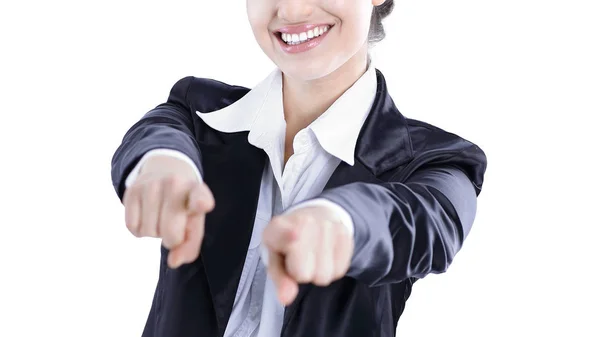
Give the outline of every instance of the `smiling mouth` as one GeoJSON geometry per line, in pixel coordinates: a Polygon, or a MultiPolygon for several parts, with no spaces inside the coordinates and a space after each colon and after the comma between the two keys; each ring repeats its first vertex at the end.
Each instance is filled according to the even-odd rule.
{"type": "Polygon", "coordinates": [[[276,34],[284,43],[291,46],[305,43],[317,38],[325,34],[331,29],[332,25],[322,25],[305,31],[296,33],[278,32],[276,34]]]}

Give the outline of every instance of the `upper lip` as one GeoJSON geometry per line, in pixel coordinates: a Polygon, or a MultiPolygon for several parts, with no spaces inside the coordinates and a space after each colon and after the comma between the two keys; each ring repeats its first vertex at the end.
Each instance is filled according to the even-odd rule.
{"type": "Polygon", "coordinates": [[[285,26],[275,30],[275,32],[291,34],[297,34],[311,30],[317,27],[328,26],[330,27],[334,25],[331,24],[323,23],[319,24],[306,24],[290,26],[285,26]]]}

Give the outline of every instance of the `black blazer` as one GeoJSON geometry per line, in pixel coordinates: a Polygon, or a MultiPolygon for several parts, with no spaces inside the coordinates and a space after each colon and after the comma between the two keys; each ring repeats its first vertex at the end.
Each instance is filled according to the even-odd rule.
{"type": "MultiPolygon", "coordinates": [[[[396,326],[415,281],[430,273],[444,272],[461,246],[473,222],[474,211],[472,203],[481,190],[487,161],[484,152],[476,145],[457,136],[422,122],[405,118],[397,109],[388,93],[383,75],[377,70],[377,94],[369,115],[360,133],[355,153],[355,166],[340,163],[320,196],[336,202],[351,214],[355,227],[355,252],[348,275],[326,287],[302,284],[296,300],[286,308],[281,337],[395,337],[396,326]]],[[[166,266],[167,251],[162,246],[160,272],[152,305],[143,334],[147,337],[212,337],[223,336],[231,311],[252,231],[266,154],[247,142],[248,132],[225,133],[212,129],[196,115],[196,111],[209,112],[218,110],[242,98],[250,89],[201,78],[185,77],[174,85],[167,101],[149,112],[127,132],[112,159],[112,180],[119,199],[123,199],[125,178],[144,154],[152,149],[165,148],[181,151],[194,161],[215,197],[216,208],[207,216],[205,234],[200,256],[195,262],[172,270],[166,266]]]]}

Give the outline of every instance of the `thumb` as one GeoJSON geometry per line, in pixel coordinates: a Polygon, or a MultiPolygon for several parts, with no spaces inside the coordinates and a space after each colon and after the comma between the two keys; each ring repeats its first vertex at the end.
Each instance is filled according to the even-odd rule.
{"type": "Polygon", "coordinates": [[[215,202],[212,193],[208,187],[203,181],[193,186],[188,195],[187,208],[191,213],[207,213],[213,210],[215,206],[215,202]]]}

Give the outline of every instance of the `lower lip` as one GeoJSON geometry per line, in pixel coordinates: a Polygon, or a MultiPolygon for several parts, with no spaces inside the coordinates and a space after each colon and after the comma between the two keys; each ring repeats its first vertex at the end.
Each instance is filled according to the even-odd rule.
{"type": "Polygon", "coordinates": [[[280,44],[282,49],[284,52],[293,54],[305,52],[318,46],[328,34],[332,30],[333,26],[328,28],[328,31],[323,33],[323,34],[316,38],[314,38],[309,41],[299,44],[293,45],[289,45],[281,39],[280,33],[276,33],[276,37],[280,44]]]}

